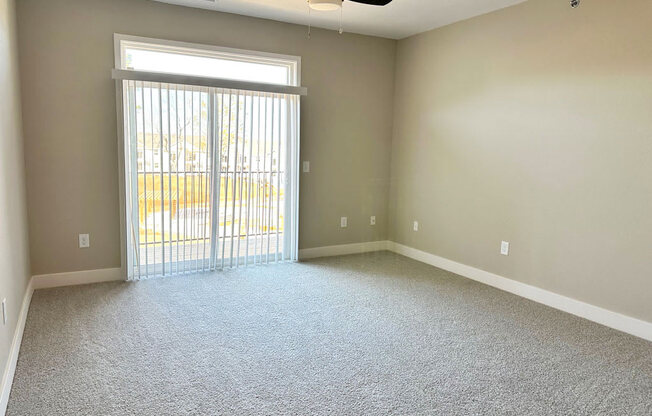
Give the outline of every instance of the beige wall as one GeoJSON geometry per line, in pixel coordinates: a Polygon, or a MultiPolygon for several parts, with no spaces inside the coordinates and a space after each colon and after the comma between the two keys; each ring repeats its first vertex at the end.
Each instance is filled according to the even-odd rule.
{"type": "Polygon", "coordinates": [[[566,1],[531,0],[523,4],[400,41],[398,46],[394,129],[391,170],[390,239],[450,259],[631,316],[652,321],[652,13],[650,0],[589,0],[574,11],[566,1]],[[512,242],[510,257],[499,255],[500,240],[512,242]],[[411,220],[420,220],[420,232],[411,232],[411,220]]]}
{"type": "Polygon", "coordinates": [[[25,130],[28,196],[31,231],[32,270],[36,274],[115,267],[120,265],[119,221],[115,93],[109,70],[113,67],[113,32],[302,56],[302,81],[309,89],[309,96],[302,100],[302,159],[311,161],[312,173],[301,175],[300,248],[385,239],[386,234],[394,70],[395,41],[314,29],[309,40],[306,27],[139,0],[22,0],[18,2],[19,37],[25,130]],[[91,249],[77,249],[77,233],[91,233],[91,249]],[[349,216],[349,229],[339,229],[340,216],[349,216]],[[368,226],[370,215],[377,215],[378,226],[368,226]]]}
{"type": "Polygon", "coordinates": [[[24,186],[24,162],[19,93],[18,60],[16,45],[16,25],[14,0],[0,0],[0,268],[0,300],[7,298],[8,321],[5,326],[0,318],[0,378],[4,373],[8,355],[26,288],[29,274],[29,263],[27,221],[24,186]]]}
{"type": "Polygon", "coordinates": [[[316,30],[308,41],[305,27],[137,0],[20,0],[18,10],[32,264],[34,274],[113,267],[120,264],[115,102],[114,88],[108,72],[113,63],[112,34],[116,32],[303,56],[303,83],[311,92],[302,102],[302,159],[312,161],[312,173],[301,177],[301,248],[387,239],[651,322],[649,295],[652,291],[652,162],[652,50],[649,45],[652,4],[647,0],[590,0],[574,11],[566,1],[535,0],[397,42],[376,38],[316,30]],[[77,249],[77,233],[90,232],[92,245],[87,251],[77,249]],[[510,257],[499,256],[500,240],[512,242],[510,257]],[[338,228],[340,215],[350,217],[348,230],[338,228]],[[378,226],[367,226],[369,214],[378,216],[378,226]],[[413,219],[420,221],[420,232],[411,231],[413,219]]]}

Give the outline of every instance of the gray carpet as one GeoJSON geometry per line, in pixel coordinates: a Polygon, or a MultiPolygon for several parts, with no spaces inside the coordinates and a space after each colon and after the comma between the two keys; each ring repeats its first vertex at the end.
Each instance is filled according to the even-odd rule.
{"type": "Polygon", "coordinates": [[[108,283],[37,291],[32,300],[7,415],[373,415],[377,414],[500,415],[652,415],[652,344],[391,253],[384,252],[221,272],[207,275],[152,280],[136,283],[108,283]]]}

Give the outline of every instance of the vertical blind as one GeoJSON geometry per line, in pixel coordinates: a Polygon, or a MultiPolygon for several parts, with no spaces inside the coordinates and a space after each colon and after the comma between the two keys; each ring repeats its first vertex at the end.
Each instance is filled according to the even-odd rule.
{"type": "Polygon", "coordinates": [[[127,273],[130,280],[292,260],[298,258],[298,96],[294,95],[142,81],[123,80],[123,115],[124,119],[127,246],[127,273]]]}

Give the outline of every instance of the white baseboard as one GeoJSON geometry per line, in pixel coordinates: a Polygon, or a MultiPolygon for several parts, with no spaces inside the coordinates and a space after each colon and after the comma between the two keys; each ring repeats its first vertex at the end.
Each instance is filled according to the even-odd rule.
{"type": "Polygon", "coordinates": [[[3,374],[0,386],[0,415],[5,415],[7,407],[17,363],[20,348],[28,312],[33,292],[33,282],[31,279],[27,287],[23,300],[15,330],[6,365],[3,374]]]}
{"type": "Polygon", "coordinates": [[[583,318],[603,325],[647,340],[652,342],[652,323],[618,313],[536,287],[441,257],[391,241],[374,241],[376,242],[358,243],[314,248],[299,250],[299,256],[301,260],[324,257],[388,250],[482,283],[583,318]]]}
{"type": "Polygon", "coordinates": [[[330,246],[305,249],[299,250],[299,259],[302,260],[322,257],[326,257],[344,255],[387,250],[389,241],[375,241],[371,242],[367,242],[330,246]]]}
{"type": "Polygon", "coordinates": [[[34,290],[41,289],[65,286],[86,284],[120,280],[124,280],[120,267],[103,269],[62,273],[43,275],[36,275],[31,278],[28,284],[24,297],[9,354],[6,366],[3,373],[0,386],[0,415],[5,415],[7,407],[17,363],[20,348],[28,312],[34,290]]]}
{"type": "MultiPolygon", "coordinates": [[[[554,308],[647,340],[652,342],[652,323],[637,319],[510,279],[444,258],[391,241],[369,242],[305,249],[299,251],[299,259],[305,259],[388,250],[451,272],[554,308]]],[[[5,370],[0,384],[0,415],[4,415],[8,402],[29,307],[34,290],[64,286],[124,280],[120,267],[103,269],[33,276],[28,285],[24,298],[5,370]]]]}
{"type": "Polygon", "coordinates": [[[647,340],[652,342],[652,323],[641,320],[602,308],[561,295],[488,272],[400,244],[393,242],[389,242],[388,249],[394,252],[448,271],[531,300],[612,328],[647,340]]]}
{"type": "Polygon", "coordinates": [[[121,268],[105,268],[107,269],[87,270],[83,271],[69,272],[41,275],[32,276],[33,290],[41,289],[84,284],[98,283],[103,282],[125,280],[125,278],[122,274],[121,268]]]}

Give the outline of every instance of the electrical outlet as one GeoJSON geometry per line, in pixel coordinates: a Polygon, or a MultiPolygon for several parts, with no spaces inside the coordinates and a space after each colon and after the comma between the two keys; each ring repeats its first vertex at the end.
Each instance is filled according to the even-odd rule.
{"type": "Polygon", "coordinates": [[[418,221],[414,221],[413,226],[413,231],[415,231],[415,232],[419,230],[419,225],[418,221]]]}
{"type": "Polygon", "coordinates": [[[4,298],[1,305],[2,311],[3,325],[6,325],[7,321],[7,313],[6,302],[6,298],[4,298]]]}
{"type": "Polygon", "coordinates": [[[508,256],[509,254],[509,247],[510,243],[505,241],[502,241],[501,244],[501,249],[500,251],[502,255],[508,256]]]}
{"type": "Polygon", "coordinates": [[[347,228],[348,224],[348,218],[346,217],[341,217],[341,228],[347,228]]]}
{"type": "Polygon", "coordinates": [[[376,225],[376,218],[375,216],[371,216],[370,219],[370,225],[376,225]]]}
{"type": "Polygon", "coordinates": [[[79,248],[86,248],[90,247],[90,241],[89,234],[79,234],[79,248]]]}
{"type": "Polygon", "coordinates": [[[310,162],[308,161],[304,161],[303,164],[303,172],[305,173],[309,173],[310,171],[310,162]]]}

